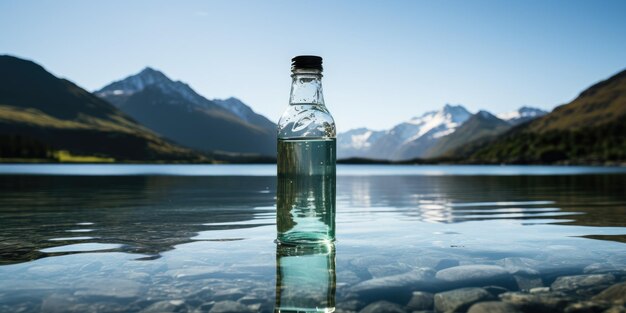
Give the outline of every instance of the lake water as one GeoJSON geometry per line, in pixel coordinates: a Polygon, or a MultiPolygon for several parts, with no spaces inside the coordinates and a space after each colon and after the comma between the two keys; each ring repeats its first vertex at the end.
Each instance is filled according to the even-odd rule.
{"type": "Polygon", "coordinates": [[[513,291],[548,286],[558,277],[588,273],[614,273],[619,280],[626,272],[626,168],[594,167],[502,166],[429,166],[339,165],[336,174],[336,245],[302,249],[279,247],[273,242],[276,237],[276,167],[270,165],[0,165],[0,312],[124,312],[128,311],[181,312],[273,311],[276,306],[287,308],[315,307],[320,311],[357,312],[373,301],[386,300],[406,307],[414,290],[435,293],[462,287],[496,285],[513,291]]]}

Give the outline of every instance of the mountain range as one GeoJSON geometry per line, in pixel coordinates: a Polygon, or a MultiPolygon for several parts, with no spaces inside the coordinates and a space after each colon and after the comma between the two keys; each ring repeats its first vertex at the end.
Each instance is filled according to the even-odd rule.
{"type": "Polygon", "coordinates": [[[165,139],[139,123],[109,103],[97,97],[68,80],[55,77],[36,63],[10,56],[0,56],[0,157],[5,158],[49,159],[58,158],[57,153],[69,159],[73,156],[91,156],[90,161],[157,161],[172,162],[176,161],[195,162],[209,161],[207,157],[165,139]]]}
{"type": "MultiPolygon", "coordinates": [[[[236,98],[209,99],[199,94],[184,82],[172,80],[158,70],[148,67],[138,73],[112,83],[92,93],[67,80],[56,77],[34,62],[10,56],[0,56],[0,161],[136,162],[157,162],[270,161],[276,155],[276,125],[236,98]]],[[[355,129],[338,134],[338,159],[359,158],[412,162],[426,162],[487,163],[618,163],[626,161],[626,70],[590,87],[569,103],[558,106],[550,113],[526,106],[512,112],[493,114],[486,111],[470,112],[461,105],[448,105],[409,119],[387,130],[355,129]]]]}
{"type": "Polygon", "coordinates": [[[431,158],[438,157],[471,141],[487,138],[503,133],[514,126],[519,125],[546,114],[544,110],[528,107],[523,107],[516,111],[499,114],[498,117],[486,111],[480,111],[474,115],[461,105],[452,105],[446,104],[441,110],[427,112],[422,115],[399,124],[386,131],[376,131],[365,128],[353,129],[338,135],[338,158],[365,158],[397,161],[418,158],[431,158]]]}
{"type": "Polygon", "coordinates": [[[219,152],[276,156],[276,125],[261,115],[255,113],[252,109],[236,98],[210,100],[200,95],[187,84],[180,81],[173,81],[160,71],[147,67],[139,73],[114,82],[95,92],[97,96],[113,104],[119,109],[151,130],[182,145],[206,153],[219,152]]]}

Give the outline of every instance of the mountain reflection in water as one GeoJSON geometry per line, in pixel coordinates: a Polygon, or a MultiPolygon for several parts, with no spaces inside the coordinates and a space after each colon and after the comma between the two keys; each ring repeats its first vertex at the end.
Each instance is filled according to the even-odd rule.
{"type": "MultiPolygon", "coordinates": [[[[5,264],[35,259],[46,255],[45,249],[78,241],[121,244],[116,250],[155,255],[191,240],[198,232],[245,228],[274,223],[276,182],[274,177],[230,177],[120,176],[116,177],[30,176],[0,176],[0,213],[4,222],[0,234],[3,240],[0,244],[0,259],[5,264]]],[[[626,201],[625,197],[626,175],[581,175],[576,176],[343,176],[338,178],[337,196],[338,222],[347,222],[366,219],[378,213],[409,221],[448,223],[497,219],[520,219],[532,223],[560,223],[583,226],[626,227],[626,201]]],[[[605,235],[601,239],[621,241],[622,235],[584,234],[589,235],[605,235]]]]}

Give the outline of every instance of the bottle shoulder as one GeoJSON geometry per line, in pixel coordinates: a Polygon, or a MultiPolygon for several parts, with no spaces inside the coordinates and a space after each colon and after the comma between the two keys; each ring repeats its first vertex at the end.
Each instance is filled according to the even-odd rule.
{"type": "Polygon", "coordinates": [[[336,138],[336,131],[335,122],[332,116],[325,106],[310,104],[295,104],[289,106],[282,115],[278,123],[277,129],[278,133],[278,138],[336,138]]]}

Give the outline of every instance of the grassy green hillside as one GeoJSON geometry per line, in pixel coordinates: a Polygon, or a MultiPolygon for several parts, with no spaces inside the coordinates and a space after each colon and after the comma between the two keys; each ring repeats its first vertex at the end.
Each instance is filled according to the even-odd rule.
{"type": "Polygon", "coordinates": [[[30,146],[37,145],[46,149],[48,157],[64,150],[62,155],[91,156],[93,160],[101,159],[123,161],[209,161],[206,157],[193,151],[169,142],[136,122],[111,105],[72,83],[66,80],[57,78],[35,63],[10,56],[0,56],[0,150],[0,157],[7,159],[29,158],[32,154],[29,149],[16,148],[19,143],[26,143],[30,146]]]}
{"type": "Polygon", "coordinates": [[[575,163],[579,164],[596,163],[626,163],[626,71],[622,71],[610,78],[594,85],[583,92],[572,102],[558,107],[550,114],[514,128],[492,141],[473,143],[462,147],[454,151],[453,155],[477,163],[575,163]]]}

